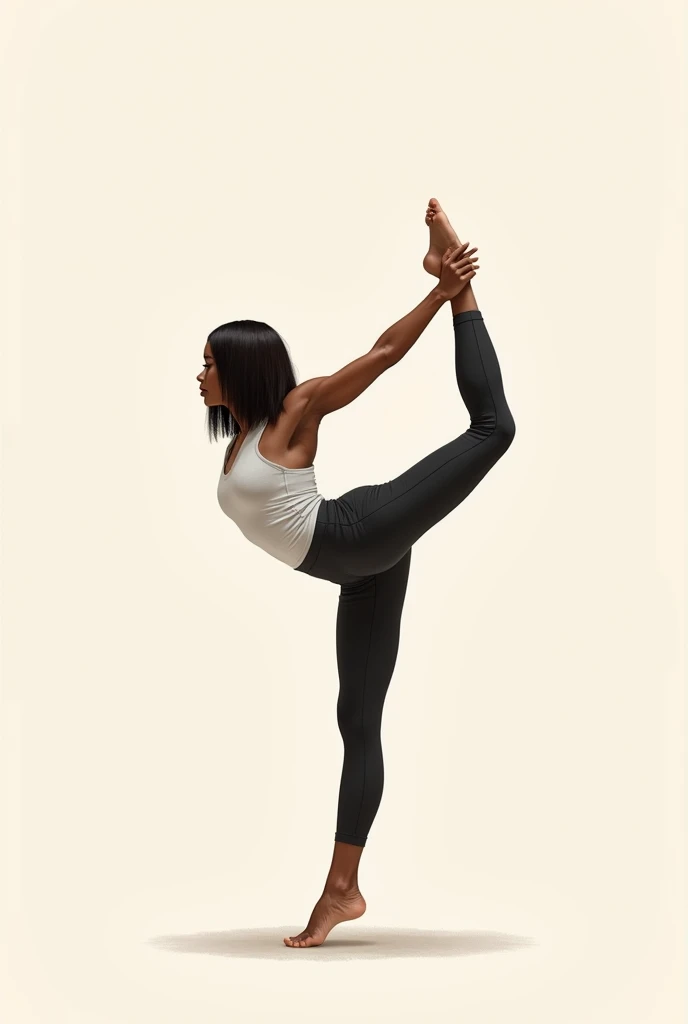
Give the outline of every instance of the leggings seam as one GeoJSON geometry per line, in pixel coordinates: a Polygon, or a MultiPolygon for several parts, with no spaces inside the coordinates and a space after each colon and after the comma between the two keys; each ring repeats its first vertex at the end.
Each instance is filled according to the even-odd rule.
{"type": "Polygon", "coordinates": [[[474,324],[474,319],[471,319],[470,321],[474,336],[478,353],[485,378],[493,407],[495,419],[495,423],[498,424],[498,419],[496,405],[490,384],[489,377],[485,369],[481,351],[474,324]]]}
{"type": "Polygon", "coordinates": [[[368,676],[368,666],[374,628],[377,596],[377,579],[375,575],[374,580],[374,602],[372,615],[368,649],[366,657],[366,664],[364,674],[364,682],[361,715],[361,728],[363,740],[363,782],[362,786],[361,799],[354,829],[353,835],[357,834],[359,820],[365,792],[366,778],[366,757],[364,719],[365,696],[368,676]]]}
{"type": "MultiPolygon", "coordinates": [[[[488,440],[497,431],[497,426],[495,426],[489,435],[479,440],[469,448],[464,451],[459,453],[437,467],[420,480],[406,491],[403,494],[407,494],[417,486],[425,482],[434,473],[443,468],[451,461],[471,451],[473,447],[483,443],[488,440]]],[[[365,519],[379,511],[387,505],[401,497],[401,495],[397,495],[375,509],[355,522],[351,523],[345,522],[336,524],[338,528],[341,526],[356,526],[365,519]]]]}

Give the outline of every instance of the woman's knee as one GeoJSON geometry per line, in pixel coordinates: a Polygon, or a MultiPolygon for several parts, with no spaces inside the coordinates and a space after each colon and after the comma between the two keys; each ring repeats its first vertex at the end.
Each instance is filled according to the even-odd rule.
{"type": "Polygon", "coordinates": [[[484,417],[478,422],[472,421],[469,429],[465,434],[459,435],[458,441],[463,441],[467,434],[484,442],[488,442],[491,448],[496,447],[501,454],[510,446],[515,435],[515,422],[510,412],[507,408],[499,413],[493,412],[488,417],[484,417]]]}
{"type": "Polygon", "coordinates": [[[501,446],[505,450],[510,446],[515,436],[516,428],[514,419],[510,411],[507,410],[498,417],[495,430],[501,446]]]}

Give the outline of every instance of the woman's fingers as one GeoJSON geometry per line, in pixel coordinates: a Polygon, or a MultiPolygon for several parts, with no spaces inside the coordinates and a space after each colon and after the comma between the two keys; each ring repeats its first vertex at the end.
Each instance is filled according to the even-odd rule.
{"type": "Polygon", "coordinates": [[[475,247],[467,252],[466,252],[453,256],[450,262],[455,263],[460,260],[469,258],[477,252],[477,247],[475,247]]]}
{"type": "Polygon", "coordinates": [[[475,262],[479,257],[465,257],[461,259],[454,262],[450,265],[452,269],[456,270],[458,268],[460,269],[475,262]]]}
{"type": "Polygon", "coordinates": [[[454,268],[452,269],[463,272],[466,266],[475,265],[477,262],[477,257],[465,257],[451,265],[454,268]]]}
{"type": "Polygon", "coordinates": [[[453,270],[460,283],[459,290],[465,286],[470,279],[475,276],[479,268],[478,257],[474,255],[478,250],[477,246],[468,250],[469,242],[464,242],[448,248],[443,257],[443,275],[446,271],[447,265],[449,269],[453,270]]]}
{"type": "Polygon", "coordinates": [[[462,279],[469,274],[474,274],[477,269],[479,269],[479,263],[475,263],[467,267],[461,267],[456,269],[456,274],[462,279]]]}

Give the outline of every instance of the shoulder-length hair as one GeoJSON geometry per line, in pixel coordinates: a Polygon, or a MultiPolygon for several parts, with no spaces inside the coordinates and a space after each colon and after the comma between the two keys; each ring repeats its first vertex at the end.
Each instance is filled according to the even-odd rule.
{"type": "MultiPolygon", "coordinates": [[[[278,332],[264,322],[252,320],[238,320],[221,325],[212,331],[207,339],[210,346],[224,402],[231,401],[232,406],[248,430],[265,420],[274,424],[282,410],[285,396],[296,387],[295,371],[286,344],[278,332]]],[[[221,437],[240,433],[240,424],[225,404],[208,408],[208,430],[211,442],[221,437]]]]}

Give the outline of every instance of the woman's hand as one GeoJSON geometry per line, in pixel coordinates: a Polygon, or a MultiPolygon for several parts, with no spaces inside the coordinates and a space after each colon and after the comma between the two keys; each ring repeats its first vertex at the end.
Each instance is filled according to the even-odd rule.
{"type": "Polygon", "coordinates": [[[472,255],[477,252],[477,247],[466,251],[469,241],[448,248],[443,255],[439,282],[437,289],[446,299],[450,299],[458,295],[474,276],[479,266],[477,258],[472,255]]]}

